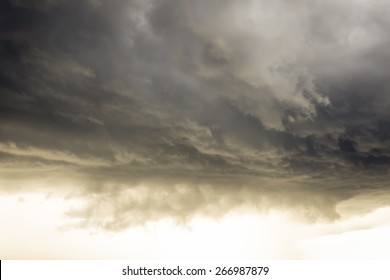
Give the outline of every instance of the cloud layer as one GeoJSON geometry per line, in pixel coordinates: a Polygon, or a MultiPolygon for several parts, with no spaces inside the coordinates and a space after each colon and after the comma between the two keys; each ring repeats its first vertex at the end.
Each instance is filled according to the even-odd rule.
{"type": "Polygon", "coordinates": [[[293,209],[313,219],[338,217],[336,204],[358,195],[376,196],[372,207],[387,204],[379,198],[389,190],[390,142],[389,25],[390,5],[383,1],[307,1],[303,0],[287,1],[175,1],[171,0],[151,1],[100,1],[10,0],[1,2],[0,47],[0,117],[1,189],[8,192],[26,189],[33,181],[36,189],[87,198],[87,206],[69,211],[68,215],[82,218],[82,225],[95,225],[114,230],[150,219],[172,216],[182,220],[196,213],[219,216],[235,207],[249,204],[265,210],[275,207],[293,209]]]}

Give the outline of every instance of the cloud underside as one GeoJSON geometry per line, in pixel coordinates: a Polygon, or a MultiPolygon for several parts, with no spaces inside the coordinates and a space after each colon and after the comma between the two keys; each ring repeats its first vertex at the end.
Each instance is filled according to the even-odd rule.
{"type": "Polygon", "coordinates": [[[87,206],[69,211],[67,215],[80,219],[80,225],[97,226],[115,230],[137,223],[168,216],[183,220],[197,213],[219,216],[236,207],[248,205],[265,210],[275,207],[293,209],[311,219],[339,217],[336,208],[340,202],[362,195],[371,197],[368,203],[374,208],[387,203],[381,194],[389,192],[390,140],[389,44],[390,5],[382,1],[232,1],[115,1],[98,1],[10,0],[1,2],[0,69],[0,154],[1,190],[7,192],[30,191],[58,192],[71,196],[81,196],[87,200],[87,206]]]}

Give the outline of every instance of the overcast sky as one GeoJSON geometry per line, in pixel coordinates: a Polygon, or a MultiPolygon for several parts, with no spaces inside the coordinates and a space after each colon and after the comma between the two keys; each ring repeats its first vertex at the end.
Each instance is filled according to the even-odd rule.
{"type": "MultiPolygon", "coordinates": [[[[274,211],[281,211],[296,218],[306,226],[321,223],[337,226],[344,219],[361,219],[353,225],[365,228],[380,227],[384,219],[363,220],[390,205],[390,6],[387,1],[375,0],[310,1],[306,0],[204,0],[199,1],[157,0],[84,0],[76,1],[54,0],[5,0],[0,6],[0,196],[17,198],[13,204],[3,204],[4,211],[15,212],[27,196],[44,195],[50,213],[50,196],[61,200],[64,205],[58,217],[46,221],[62,220],[58,223],[67,230],[98,231],[108,236],[153,222],[158,223],[167,218],[180,228],[194,222],[195,216],[219,222],[230,214],[239,222],[242,209],[251,209],[260,215],[273,215],[274,211]]],[[[28,207],[34,210],[19,213],[20,219],[39,212],[33,198],[28,207]]],[[[37,229],[41,226],[31,222],[24,230],[37,229]]],[[[273,233],[284,224],[283,219],[273,226],[273,233]]],[[[14,237],[15,229],[9,231],[7,242],[14,237]]],[[[306,257],[281,253],[278,257],[306,257]]],[[[22,251],[13,253],[12,257],[24,256],[22,251]]],[[[215,231],[226,227],[215,225],[215,231]]],[[[75,258],[79,255],[62,255],[75,258]]],[[[196,232],[195,236],[208,234],[196,232]]]]}

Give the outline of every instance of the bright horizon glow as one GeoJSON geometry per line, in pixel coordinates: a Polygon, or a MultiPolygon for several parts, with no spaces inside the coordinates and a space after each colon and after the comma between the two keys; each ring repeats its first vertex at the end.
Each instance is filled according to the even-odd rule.
{"type": "Polygon", "coordinates": [[[1,259],[162,259],[320,259],[381,259],[390,258],[390,246],[387,241],[390,233],[390,225],[383,222],[390,216],[390,207],[378,209],[357,218],[353,217],[332,222],[311,224],[298,219],[285,211],[273,210],[266,213],[261,213],[253,209],[237,209],[218,219],[195,216],[185,224],[177,224],[170,218],[135,226],[119,232],[107,232],[99,229],[71,227],[72,221],[63,214],[71,208],[80,205],[81,201],[37,194],[26,193],[0,196],[0,212],[13,214],[0,216],[2,227],[2,237],[0,241],[1,259]]]}

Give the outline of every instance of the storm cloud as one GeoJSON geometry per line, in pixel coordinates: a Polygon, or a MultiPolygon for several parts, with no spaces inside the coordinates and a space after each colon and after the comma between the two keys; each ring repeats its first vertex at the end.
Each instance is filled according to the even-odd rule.
{"type": "Polygon", "coordinates": [[[389,191],[390,143],[390,53],[389,49],[390,5],[384,1],[349,0],[339,1],[248,1],[175,1],[171,0],[121,1],[8,0],[0,3],[0,152],[1,192],[14,192],[26,188],[28,182],[36,182],[34,190],[87,198],[86,207],[68,210],[67,216],[79,218],[81,226],[95,226],[116,230],[135,224],[167,216],[183,220],[197,213],[218,216],[242,205],[251,205],[265,211],[274,207],[289,208],[311,219],[338,218],[336,206],[343,201],[367,194],[374,208],[389,203],[381,195],[389,191]]]}

